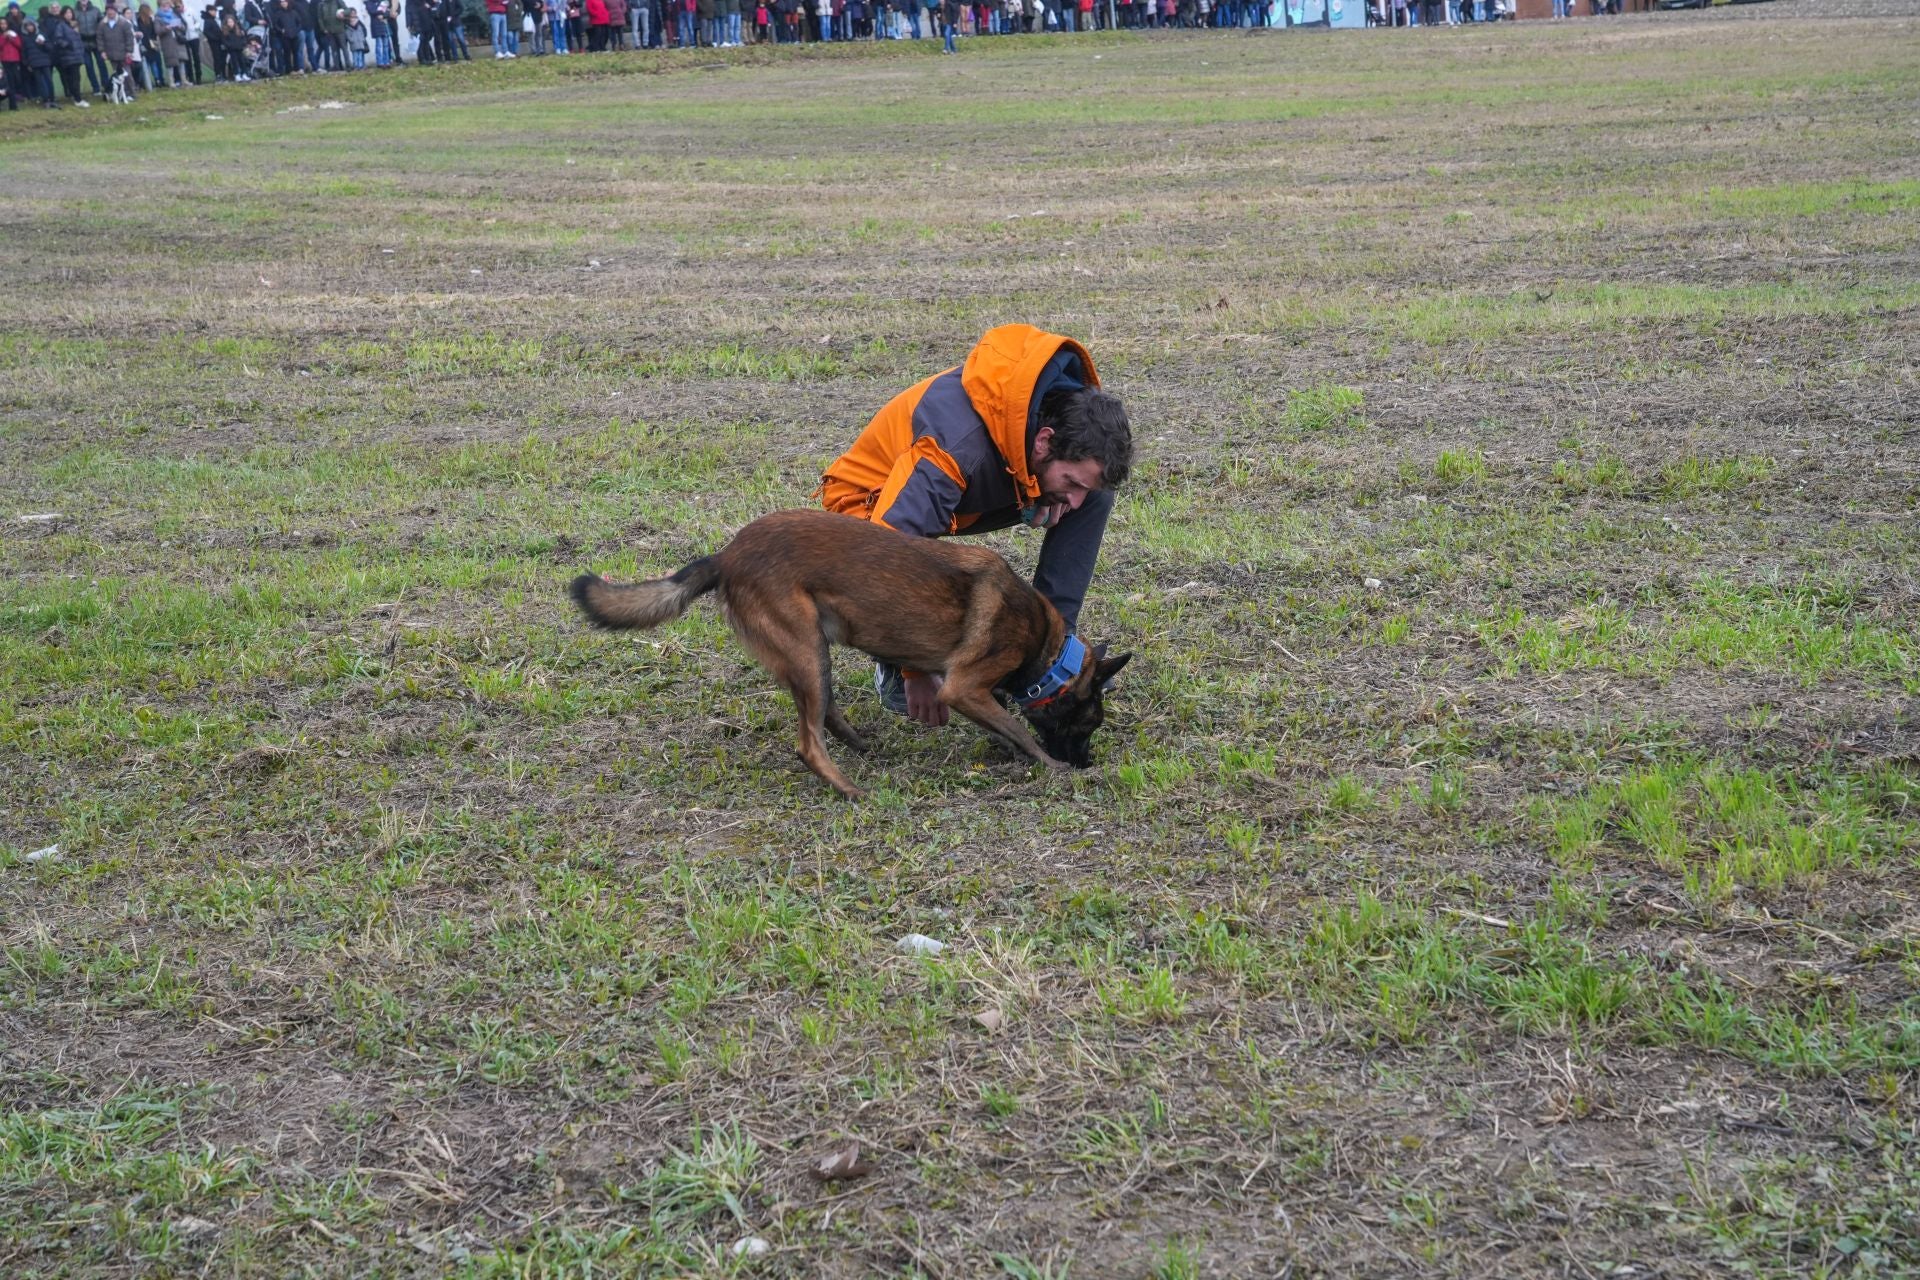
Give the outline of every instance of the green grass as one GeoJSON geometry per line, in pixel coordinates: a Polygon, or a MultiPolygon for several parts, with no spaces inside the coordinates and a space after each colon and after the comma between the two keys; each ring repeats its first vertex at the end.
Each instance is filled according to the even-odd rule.
{"type": "Polygon", "coordinates": [[[1895,688],[1913,688],[1920,673],[1910,631],[1880,624],[1847,605],[1844,588],[1837,594],[1813,583],[1784,588],[1770,584],[1740,585],[1718,577],[1698,582],[1676,602],[1660,609],[1630,610],[1603,598],[1555,619],[1537,619],[1516,608],[1505,617],[1475,625],[1481,640],[1511,668],[1555,672],[1596,668],[1657,676],[1684,669],[1743,670],[1789,675],[1809,687],[1838,675],[1850,675],[1895,688]]]}
{"type": "Polygon", "coordinates": [[[1286,403],[1285,418],[1288,425],[1298,432],[1321,432],[1352,429],[1363,424],[1364,395],[1359,389],[1331,384],[1323,384],[1289,392],[1286,403]]]}
{"type": "Polygon", "coordinates": [[[1920,838],[1920,829],[1905,815],[1911,780],[1891,770],[1802,781],[1767,771],[1687,759],[1639,770],[1566,801],[1545,806],[1558,857],[1566,864],[1586,863],[1602,848],[1619,848],[1647,859],[1667,874],[1684,878],[1687,897],[1705,908],[1719,907],[1739,887],[1774,897],[1789,889],[1813,890],[1838,871],[1874,872],[1898,865],[1920,838]]]}

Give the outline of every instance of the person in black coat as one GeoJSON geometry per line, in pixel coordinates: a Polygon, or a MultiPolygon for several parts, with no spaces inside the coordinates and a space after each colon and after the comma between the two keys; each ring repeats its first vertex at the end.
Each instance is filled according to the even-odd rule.
{"type": "Polygon", "coordinates": [[[448,61],[461,60],[472,61],[464,31],[465,14],[462,0],[441,0],[440,11],[444,55],[448,61]]]}
{"type": "Polygon", "coordinates": [[[49,7],[41,10],[40,29],[54,69],[58,72],[68,100],[79,106],[91,105],[80,95],[80,72],[85,59],[84,45],[74,27],[57,11],[49,7]]]}
{"type": "MultiPolygon", "coordinates": [[[[216,81],[228,79],[225,58],[219,42],[219,34],[221,15],[219,8],[213,3],[208,3],[203,8],[200,18],[200,29],[206,43],[216,81]]],[[[190,40],[189,48],[193,77],[197,84],[200,80],[200,40],[190,40]]]]}
{"type": "Polygon", "coordinates": [[[433,47],[434,43],[433,33],[436,22],[434,16],[434,0],[405,0],[404,16],[406,28],[415,35],[418,41],[416,55],[419,66],[433,65],[437,60],[433,47]]]}
{"type": "Polygon", "coordinates": [[[294,69],[309,72],[318,71],[318,44],[317,27],[313,0],[291,0],[291,7],[296,17],[298,26],[297,47],[303,62],[296,63],[294,69]]]}
{"type": "Polygon", "coordinates": [[[248,66],[246,55],[248,43],[247,31],[241,25],[237,14],[231,9],[219,10],[219,24],[207,32],[208,42],[213,54],[216,65],[230,82],[247,73],[248,66]]]}
{"type": "Polygon", "coordinates": [[[34,95],[45,108],[58,109],[59,105],[54,96],[53,83],[53,61],[46,37],[35,22],[28,20],[21,25],[25,65],[33,85],[34,95]]]}
{"type": "Polygon", "coordinates": [[[299,16],[292,6],[292,0],[275,0],[268,16],[275,75],[291,75],[300,67],[300,33],[299,16]]]}

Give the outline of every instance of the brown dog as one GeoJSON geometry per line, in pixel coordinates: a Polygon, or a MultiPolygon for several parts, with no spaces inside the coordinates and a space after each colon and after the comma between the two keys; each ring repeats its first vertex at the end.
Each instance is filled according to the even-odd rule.
{"type": "Polygon", "coordinates": [[[795,510],[772,513],[742,528],[720,552],[694,561],[670,577],[617,586],[589,573],[572,583],[573,599],[593,622],[607,628],[650,628],[678,617],[698,596],[717,590],[729,623],[748,649],[792,695],[799,718],[799,755],[814,772],[850,799],[862,795],[835,767],[823,746],[822,726],[857,751],[866,747],[833,702],[829,645],[844,644],[905,669],[945,675],[939,699],[1009,746],[1052,768],[1089,764],[1088,740],[1104,719],[1102,689],[1131,656],[1109,659],[1070,636],[1056,608],[986,548],[910,537],[869,522],[823,511],[795,510]],[[1046,742],[1044,750],[995,696],[999,690],[1020,706],[1046,742]]]}

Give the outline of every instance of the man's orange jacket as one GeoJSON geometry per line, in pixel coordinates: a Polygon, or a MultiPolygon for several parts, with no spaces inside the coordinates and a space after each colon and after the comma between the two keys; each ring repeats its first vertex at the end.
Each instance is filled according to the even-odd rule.
{"type": "Polygon", "coordinates": [[[989,329],[961,366],[930,377],[899,394],[876,415],[851,448],[826,470],[819,495],[827,509],[867,519],[916,536],[941,536],[974,527],[993,528],[1013,523],[1021,508],[1032,505],[1041,491],[1028,463],[1042,399],[1049,391],[1099,386],[1090,355],[1075,341],[1021,323],[989,329]]]}

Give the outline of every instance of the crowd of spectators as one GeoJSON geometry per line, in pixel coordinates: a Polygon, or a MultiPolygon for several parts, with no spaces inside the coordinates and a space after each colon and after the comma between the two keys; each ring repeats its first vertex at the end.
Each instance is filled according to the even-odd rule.
{"type": "Polygon", "coordinates": [[[192,13],[185,0],[106,1],[104,8],[86,0],[70,5],[42,7],[31,17],[13,0],[0,19],[0,68],[4,69],[8,109],[16,110],[27,100],[55,110],[65,101],[82,108],[92,105],[80,88],[83,74],[91,95],[125,101],[144,91],[230,81],[239,82],[297,71],[345,71],[365,68],[376,41],[357,7],[342,7],[337,0],[237,0],[220,0],[192,13]]]}
{"type": "MultiPolygon", "coordinates": [[[[940,38],[950,54],[958,37],[1130,28],[1284,26],[1300,20],[1284,0],[359,0],[215,0],[194,12],[181,0],[106,0],[42,7],[32,17],[14,0],[0,19],[0,67],[8,110],[32,100],[47,108],[92,105],[82,91],[82,76],[92,96],[125,102],[142,92],[203,84],[394,67],[410,53],[421,66],[471,60],[469,35],[487,31],[491,57],[731,47],[754,43],[940,38]]],[[[1513,0],[1362,0],[1368,25],[1412,26],[1511,18],[1513,0]]],[[[1619,12],[1621,0],[1585,0],[1594,14],[1619,12]]],[[[1556,17],[1571,16],[1576,0],[1553,0],[1556,17]]]]}

